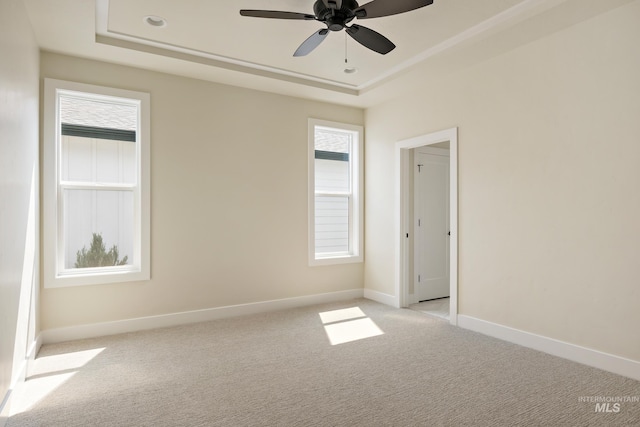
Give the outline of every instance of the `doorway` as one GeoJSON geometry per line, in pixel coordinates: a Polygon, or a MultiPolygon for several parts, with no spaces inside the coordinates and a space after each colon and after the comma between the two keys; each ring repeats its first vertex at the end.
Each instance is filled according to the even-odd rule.
{"type": "Polygon", "coordinates": [[[396,272],[395,277],[396,303],[397,307],[407,307],[412,303],[410,291],[413,287],[412,246],[415,239],[412,223],[412,209],[413,199],[411,171],[414,166],[411,158],[412,150],[421,147],[447,144],[449,145],[448,172],[449,187],[448,196],[448,228],[447,237],[449,261],[448,267],[449,303],[449,323],[457,325],[457,300],[458,286],[457,273],[458,269],[457,232],[457,144],[457,127],[397,142],[395,146],[396,162],[396,197],[395,204],[397,237],[396,242],[396,272]]]}
{"type": "Polygon", "coordinates": [[[425,301],[446,298],[450,297],[449,274],[449,151],[447,141],[446,146],[430,146],[420,147],[412,150],[413,160],[412,174],[413,178],[413,216],[411,221],[412,231],[408,232],[414,243],[409,247],[413,250],[412,261],[413,259],[412,289],[410,289],[410,303],[414,304],[425,301]]]}

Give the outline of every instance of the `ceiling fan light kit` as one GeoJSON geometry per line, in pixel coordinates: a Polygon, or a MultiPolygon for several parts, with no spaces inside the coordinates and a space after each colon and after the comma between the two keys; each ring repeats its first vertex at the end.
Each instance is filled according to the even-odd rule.
{"type": "Polygon", "coordinates": [[[293,56],[305,56],[315,49],[326,37],[330,31],[336,32],[345,29],[346,33],[359,43],[367,48],[384,55],[393,50],[396,46],[384,36],[369,28],[356,24],[348,25],[355,19],[367,19],[388,16],[407,12],[433,4],[433,0],[374,0],[361,6],[354,0],[317,0],[313,7],[314,15],[295,12],[260,10],[252,10],[244,9],[239,11],[241,16],[278,19],[313,20],[324,23],[326,27],[314,33],[302,43],[295,52],[293,56]]]}

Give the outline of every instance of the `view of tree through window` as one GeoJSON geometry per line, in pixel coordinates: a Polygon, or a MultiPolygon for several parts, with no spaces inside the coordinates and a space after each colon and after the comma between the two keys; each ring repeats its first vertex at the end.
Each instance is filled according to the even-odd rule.
{"type": "Polygon", "coordinates": [[[107,251],[101,235],[94,232],[91,244],[88,250],[84,247],[78,252],[76,257],[75,268],[84,268],[125,265],[127,262],[129,256],[124,256],[124,258],[120,260],[118,247],[114,245],[107,251]]]}

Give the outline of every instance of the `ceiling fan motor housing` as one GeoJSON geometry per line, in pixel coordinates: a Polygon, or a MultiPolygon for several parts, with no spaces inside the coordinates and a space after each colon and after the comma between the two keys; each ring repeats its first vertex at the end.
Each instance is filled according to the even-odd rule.
{"type": "MultiPolygon", "coordinates": [[[[314,13],[317,19],[322,22],[325,22],[330,31],[339,31],[345,28],[346,24],[353,20],[356,16],[354,12],[359,6],[356,0],[342,0],[341,8],[339,9],[328,7],[323,0],[317,0],[314,5],[314,13]]],[[[336,4],[330,0],[329,0],[329,5],[336,4]]]]}

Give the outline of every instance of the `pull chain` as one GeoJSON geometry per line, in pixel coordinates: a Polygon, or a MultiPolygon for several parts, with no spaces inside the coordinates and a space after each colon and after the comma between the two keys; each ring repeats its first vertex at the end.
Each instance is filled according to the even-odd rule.
{"type": "Polygon", "coordinates": [[[344,33],[345,35],[345,64],[348,64],[347,53],[347,36],[346,29],[344,33]]]}
{"type": "Polygon", "coordinates": [[[344,73],[348,74],[352,74],[356,72],[357,72],[357,68],[348,66],[348,51],[347,47],[348,45],[347,41],[348,39],[346,31],[345,32],[345,64],[344,73]]]}

